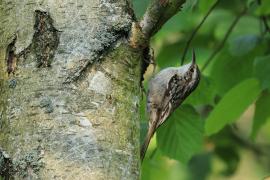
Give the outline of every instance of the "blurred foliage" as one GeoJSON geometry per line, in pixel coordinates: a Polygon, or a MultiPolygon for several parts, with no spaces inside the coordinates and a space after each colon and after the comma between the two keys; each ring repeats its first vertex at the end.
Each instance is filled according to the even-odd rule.
{"type": "Polygon", "coordinates": [[[251,136],[254,140],[257,134],[260,129],[264,124],[270,117],[269,104],[270,106],[270,95],[269,91],[264,91],[266,92],[263,92],[256,102],[256,106],[254,118],[251,136]]]}
{"type": "MultiPolygon", "coordinates": [[[[270,114],[270,0],[219,0],[217,5],[192,39],[186,58],[185,63],[190,61],[192,48],[196,50],[197,62],[202,71],[200,85],[158,130],[151,142],[142,166],[142,180],[168,180],[195,179],[193,180],[232,178],[239,179],[260,179],[270,175],[270,128],[269,124],[270,114]],[[243,176],[238,176],[244,167],[247,172],[243,176]],[[237,16],[240,20],[232,25],[237,16]],[[206,61],[210,62],[205,67],[206,61]],[[231,26],[232,32],[228,31],[231,26]],[[249,164],[248,167],[242,164],[249,164]]],[[[157,66],[157,71],[170,66],[180,66],[186,44],[194,30],[217,0],[187,0],[180,12],[169,20],[159,32],[152,38],[151,45],[154,49],[157,66]]],[[[141,117],[142,121],[141,136],[141,143],[147,131],[147,115],[145,109],[146,98],[143,97],[141,108],[141,117]]],[[[133,0],[133,5],[139,20],[142,16],[150,0],[133,0]]],[[[146,74],[145,86],[147,90],[147,82],[152,74],[150,69],[146,74]]]]}
{"type": "Polygon", "coordinates": [[[184,163],[186,163],[190,160],[191,156],[197,152],[199,152],[202,146],[203,138],[203,121],[201,120],[199,115],[193,107],[189,105],[183,105],[175,111],[172,115],[168,120],[168,123],[166,123],[158,129],[157,134],[157,144],[161,151],[166,155],[171,158],[176,159],[184,163]]]}
{"type": "Polygon", "coordinates": [[[211,135],[221,130],[225,125],[230,124],[239,118],[240,116],[250,104],[254,102],[260,92],[259,84],[257,80],[255,79],[247,79],[237,85],[229,90],[218,103],[210,114],[206,120],[205,126],[205,130],[207,135],[211,135]]]}

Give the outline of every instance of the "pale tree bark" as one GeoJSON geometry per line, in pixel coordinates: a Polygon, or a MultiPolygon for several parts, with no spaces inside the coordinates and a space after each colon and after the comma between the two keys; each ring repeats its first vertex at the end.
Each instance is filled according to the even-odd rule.
{"type": "Polygon", "coordinates": [[[24,1],[18,0],[1,0],[0,30],[1,46],[0,52],[1,72],[1,135],[0,139],[2,176],[20,178],[47,179],[115,179],[124,178],[137,179],[139,175],[139,156],[138,152],[139,142],[139,116],[138,112],[139,96],[140,63],[139,54],[134,52],[127,44],[126,38],[131,27],[132,17],[128,11],[128,5],[126,1],[92,0],[71,1],[31,0],[24,1]]]}
{"type": "MultiPolygon", "coordinates": [[[[139,152],[139,114],[140,88],[141,74],[146,66],[142,69],[141,65],[147,53],[149,39],[171,15],[160,18],[161,23],[149,28],[146,23],[150,18],[148,13],[143,24],[149,32],[144,36],[138,23],[135,23],[135,19],[128,0],[54,0],[0,0],[0,162],[0,175],[6,179],[139,179],[139,169],[140,165],[139,152]]],[[[161,1],[160,7],[164,7],[169,1],[161,1]]],[[[179,8],[174,8],[174,12],[169,14],[175,14],[179,8]]],[[[185,1],[177,0],[182,3],[175,3],[180,6],[185,1]]]]}

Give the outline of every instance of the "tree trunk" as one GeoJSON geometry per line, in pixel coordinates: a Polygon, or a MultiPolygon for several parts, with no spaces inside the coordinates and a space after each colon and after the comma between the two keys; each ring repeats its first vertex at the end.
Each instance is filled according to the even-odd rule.
{"type": "Polygon", "coordinates": [[[79,1],[65,0],[58,1],[44,0],[0,0],[0,129],[0,176],[9,179],[95,179],[139,179],[139,117],[138,108],[140,99],[139,87],[141,63],[141,50],[129,46],[128,38],[133,20],[126,0],[83,0],[79,1]]]}

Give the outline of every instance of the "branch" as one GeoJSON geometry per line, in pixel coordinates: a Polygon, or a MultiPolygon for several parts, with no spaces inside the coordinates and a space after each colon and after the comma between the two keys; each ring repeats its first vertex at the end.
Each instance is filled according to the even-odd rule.
{"type": "Polygon", "coordinates": [[[246,12],[246,8],[244,8],[244,9],[235,19],[230,26],[223,39],[219,45],[216,49],[207,60],[203,67],[202,66],[202,70],[201,71],[203,72],[212,60],[216,55],[223,47],[225,44],[225,43],[227,40],[232,31],[240,19],[246,12]]]}
{"type": "Polygon", "coordinates": [[[269,32],[270,34],[270,28],[268,24],[266,16],[262,16],[261,19],[265,27],[265,32],[269,32]]]}
{"type": "Polygon", "coordinates": [[[217,5],[219,2],[219,0],[217,0],[208,11],[205,16],[204,16],[202,20],[194,30],[191,35],[187,42],[184,50],[183,55],[181,59],[181,65],[183,65],[186,55],[187,52],[191,42],[200,28],[203,24],[207,18],[213,10],[217,5]]]}
{"type": "MultiPolygon", "coordinates": [[[[270,33],[270,28],[268,24],[266,16],[260,16],[260,18],[264,25],[265,29],[265,30],[264,34],[268,32],[270,33]]],[[[261,0],[257,0],[258,5],[261,5],[261,0]]]]}
{"type": "Polygon", "coordinates": [[[184,4],[185,0],[151,0],[151,1],[140,23],[141,28],[143,33],[147,39],[149,39],[166,23],[168,19],[169,19],[177,13],[180,9],[183,4],[184,4]]]}
{"type": "Polygon", "coordinates": [[[263,154],[261,147],[249,141],[250,140],[246,138],[241,135],[235,128],[231,128],[230,131],[233,139],[238,142],[238,144],[252,151],[254,154],[261,155],[263,154]]]}

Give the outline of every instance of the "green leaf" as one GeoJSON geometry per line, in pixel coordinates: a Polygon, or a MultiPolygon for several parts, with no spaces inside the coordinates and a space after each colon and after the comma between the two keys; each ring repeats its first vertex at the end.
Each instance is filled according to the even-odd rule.
{"type": "Polygon", "coordinates": [[[260,16],[265,15],[269,15],[270,13],[270,4],[269,0],[261,0],[261,4],[257,9],[255,13],[256,15],[260,16]]]}
{"type": "Polygon", "coordinates": [[[225,48],[216,59],[214,63],[210,73],[210,77],[212,77],[215,83],[217,88],[217,92],[219,95],[223,95],[231,88],[243,80],[247,78],[251,78],[252,76],[253,61],[254,56],[250,58],[246,56],[239,58],[232,56],[225,48]]]}
{"type": "Polygon", "coordinates": [[[212,168],[211,169],[212,161],[212,152],[209,152],[205,151],[207,152],[193,156],[188,165],[189,170],[191,178],[188,179],[193,180],[203,180],[207,179],[207,178],[211,172],[212,168]]]}
{"type": "Polygon", "coordinates": [[[174,41],[175,43],[175,38],[177,41],[177,36],[175,36],[177,33],[178,37],[180,34],[180,38],[182,37],[180,33],[178,33],[182,31],[187,32],[192,31],[194,28],[198,23],[198,18],[199,14],[194,12],[181,12],[182,13],[178,13],[168,20],[157,33],[154,37],[154,38],[158,40],[162,40],[167,38],[174,41]],[[191,13],[192,13],[192,17],[191,14],[191,13]]]}
{"type": "Polygon", "coordinates": [[[270,113],[269,109],[270,105],[270,92],[268,91],[264,91],[261,95],[259,99],[256,102],[256,106],[255,113],[253,121],[253,124],[251,136],[252,139],[256,139],[255,138],[257,134],[260,129],[264,124],[270,117],[270,113]]]}
{"type": "Polygon", "coordinates": [[[216,94],[215,89],[215,87],[212,80],[208,77],[203,75],[201,75],[201,79],[199,84],[195,91],[183,102],[186,104],[199,105],[210,104],[210,105],[214,104],[214,98],[216,94]]]}
{"type": "Polygon", "coordinates": [[[247,0],[246,4],[248,7],[252,5],[254,3],[258,4],[256,2],[256,0],[247,0]]]}
{"type": "Polygon", "coordinates": [[[230,37],[235,37],[240,36],[253,34],[254,35],[261,35],[260,26],[261,28],[261,23],[259,19],[253,16],[243,16],[239,21],[234,28],[230,37]]]}
{"type": "MultiPolygon", "coordinates": [[[[245,16],[241,18],[234,28],[230,35],[229,39],[232,38],[234,38],[238,36],[249,35],[251,34],[256,35],[260,35],[260,22],[258,19],[258,18],[250,16],[245,16]]],[[[227,32],[229,27],[231,26],[232,22],[235,17],[233,16],[232,15],[229,19],[228,17],[221,21],[219,20],[218,24],[217,22],[217,27],[214,34],[217,40],[222,40],[227,32]]]]}
{"type": "Polygon", "coordinates": [[[191,0],[187,1],[183,4],[182,11],[188,11],[192,10],[197,3],[198,0],[191,0]]]}
{"type": "Polygon", "coordinates": [[[222,174],[226,175],[224,176],[229,176],[234,174],[237,169],[238,165],[239,165],[240,159],[239,153],[235,147],[235,146],[231,144],[232,145],[226,146],[217,146],[215,149],[215,154],[222,160],[223,160],[226,165],[226,169],[223,170],[222,174]]]}
{"type": "Polygon", "coordinates": [[[259,42],[259,37],[255,35],[250,34],[248,35],[239,36],[233,39],[229,44],[229,50],[231,54],[231,55],[236,56],[242,56],[248,53],[254,49],[257,45],[259,42]]]}
{"type": "Polygon", "coordinates": [[[216,3],[217,0],[200,0],[199,3],[199,9],[204,13],[205,13],[212,7],[214,3],[216,3]]]}
{"type": "Polygon", "coordinates": [[[181,59],[180,51],[181,45],[178,43],[174,44],[168,45],[161,49],[161,50],[157,57],[157,63],[160,68],[164,68],[172,66],[177,66],[175,65],[180,64],[180,57],[181,59]]]}
{"type": "Polygon", "coordinates": [[[151,154],[151,158],[145,158],[141,167],[142,167],[141,172],[141,180],[164,180],[166,179],[171,180],[188,179],[188,173],[187,169],[188,168],[176,161],[172,162],[167,158],[163,156],[162,152],[158,149],[157,148],[155,152],[151,154]]]}
{"type": "Polygon", "coordinates": [[[237,138],[236,137],[234,130],[230,127],[227,126],[213,136],[209,137],[209,141],[211,142],[215,145],[214,152],[215,156],[219,156],[217,157],[224,162],[224,167],[219,172],[225,176],[229,176],[234,174],[237,170],[240,164],[239,164],[241,159],[240,158],[239,154],[243,152],[240,151],[239,153],[239,149],[244,147],[241,146],[244,144],[239,143],[239,139],[237,138]]]}
{"type": "Polygon", "coordinates": [[[220,40],[223,36],[226,30],[225,28],[220,29],[219,26],[223,26],[224,22],[226,24],[226,28],[228,27],[233,17],[233,14],[229,11],[228,11],[221,9],[215,9],[215,10],[211,12],[211,13],[200,29],[198,33],[200,33],[210,35],[220,40]],[[222,19],[222,21],[219,20],[222,19]]]}
{"type": "Polygon", "coordinates": [[[178,160],[183,163],[187,163],[194,154],[198,152],[201,148],[203,140],[203,122],[200,118],[198,114],[192,106],[182,105],[182,107],[178,108],[171,116],[166,122],[166,123],[159,128],[157,132],[157,142],[158,146],[162,151],[165,154],[169,157],[178,160]]]}
{"type": "Polygon", "coordinates": [[[260,88],[258,80],[252,78],[244,81],[234,87],[229,91],[225,95],[210,114],[206,121],[205,128],[206,133],[207,135],[211,135],[217,132],[223,128],[224,126],[233,122],[236,121],[249,105],[255,101],[260,92],[260,88]]]}
{"type": "Polygon", "coordinates": [[[270,55],[262,57],[260,57],[256,58],[254,62],[254,74],[260,81],[261,85],[263,89],[266,88],[270,89],[270,55]]]}
{"type": "Polygon", "coordinates": [[[265,51],[265,44],[263,43],[259,43],[259,45],[247,54],[241,56],[241,57],[231,55],[227,48],[221,51],[219,55],[215,58],[213,65],[211,68],[210,77],[212,77],[216,86],[218,95],[223,95],[231,88],[245,79],[254,77],[253,74],[253,64],[255,57],[261,54],[265,51]]]}
{"type": "Polygon", "coordinates": [[[133,5],[135,13],[138,18],[142,17],[144,13],[147,8],[147,4],[148,5],[150,1],[148,0],[132,0],[133,5]]]}

